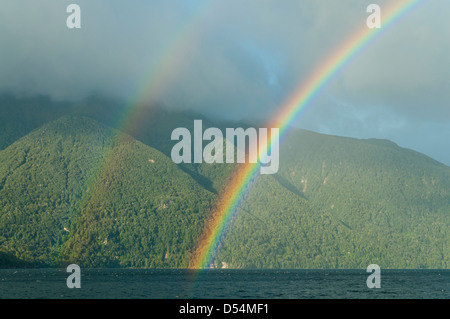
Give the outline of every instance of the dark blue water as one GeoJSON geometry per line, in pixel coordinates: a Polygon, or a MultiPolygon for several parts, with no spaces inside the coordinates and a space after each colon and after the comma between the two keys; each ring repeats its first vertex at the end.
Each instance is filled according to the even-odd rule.
{"type": "Polygon", "coordinates": [[[0,269],[0,298],[65,299],[91,298],[102,299],[125,298],[139,299],[143,298],[152,299],[200,298],[217,299],[243,299],[247,298],[258,299],[327,299],[334,298],[361,299],[399,298],[414,299],[450,299],[450,270],[381,270],[381,288],[368,289],[366,281],[370,274],[363,270],[207,270],[197,273],[187,270],[108,269],[81,269],[81,288],[67,288],[66,279],[70,274],[64,269],[0,269]]]}

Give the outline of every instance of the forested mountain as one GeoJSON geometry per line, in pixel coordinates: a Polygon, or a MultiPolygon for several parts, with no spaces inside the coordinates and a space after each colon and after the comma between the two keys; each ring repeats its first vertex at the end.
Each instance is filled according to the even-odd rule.
{"type": "Polygon", "coordinates": [[[202,227],[213,195],[200,186],[161,152],[139,142],[127,135],[104,126],[92,119],[76,116],[65,116],[34,131],[8,147],[0,153],[0,235],[1,251],[12,253],[26,261],[55,265],[66,262],[73,262],[86,266],[114,266],[177,267],[185,265],[198,234],[202,227]]]}
{"type": "Polygon", "coordinates": [[[379,140],[359,140],[325,135],[299,130],[288,136],[281,148],[280,159],[280,170],[278,174],[261,176],[238,213],[224,240],[217,261],[218,266],[223,261],[234,267],[253,267],[316,268],[363,268],[372,263],[388,268],[448,268],[450,264],[450,168],[416,152],[401,148],[391,142],[379,140]]]}
{"type": "Polygon", "coordinates": [[[58,102],[54,101],[47,96],[38,96],[18,97],[14,95],[5,93],[0,95],[0,151],[27,134],[32,130],[37,128],[50,121],[55,120],[61,116],[80,108],[76,104],[67,102],[58,102]]]}
{"type": "MultiPolygon", "coordinates": [[[[175,142],[170,140],[171,131],[177,127],[192,128],[194,119],[202,119],[205,127],[237,127],[249,124],[214,122],[192,112],[183,112],[155,106],[140,113],[140,125],[122,126],[118,120],[125,110],[119,102],[95,98],[78,103],[56,102],[44,97],[21,99],[4,94],[0,99],[0,267],[15,264],[23,266],[36,265],[60,266],[75,262],[84,267],[186,267],[215,201],[234,170],[236,164],[173,164],[169,153],[175,142]]],[[[282,143],[280,150],[280,171],[275,175],[260,175],[229,225],[213,262],[219,268],[224,261],[230,267],[331,268],[364,268],[373,262],[384,268],[450,268],[450,168],[424,155],[383,140],[363,140],[325,135],[294,128],[282,143]]]]}

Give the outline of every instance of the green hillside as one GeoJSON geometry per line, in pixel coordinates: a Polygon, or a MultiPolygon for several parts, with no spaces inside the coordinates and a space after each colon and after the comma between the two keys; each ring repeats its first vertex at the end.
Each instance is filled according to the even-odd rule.
{"type": "MultiPolygon", "coordinates": [[[[92,118],[108,126],[121,130],[147,145],[152,147],[160,151],[169,157],[171,156],[171,150],[174,144],[170,139],[172,131],[180,126],[186,128],[193,133],[194,120],[201,119],[205,130],[208,127],[217,127],[224,131],[226,127],[233,127],[237,123],[214,122],[200,114],[190,111],[168,110],[163,105],[157,104],[150,106],[132,106],[135,111],[124,110],[124,106],[116,101],[107,100],[103,98],[91,98],[78,108],[68,110],[74,114],[92,118]],[[132,125],[123,125],[119,119],[123,118],[124,114],[128,114],[132,125]],[[133,118],[133,114],[137,114],[136,118],[133,118]]],[[[201,185],[209,191],[217,194],[223,187],[235,168],[234,164],[206,165],[191,163],[187,164],[183,163],[178,166],[193,178],[201,185]]]]}
{"type": "MultiPolygon", "coordinates": [[[[236,164],[189,164],[175,165],[170,158],[170,150],[175,142],[170,141],[170,134],[175,127],[192,127],[194,119],[202,119],[205,127],[236,127],[247,124],[213,122],[195,113],[170,110],[160,107],[140,110],[140,125],[121,127],[118,119],[124,110],[120,103],[94,98],[85,101],[79,105],[53,101],[41,97],[22,100],[3,96],[0,100],[2,119],[0,153],[0,267],[78,264],[83,267],[186,267],[215,201],[234,170],[236,164]]],[[[259,176],[228,227],[213,261],[216,266],[270,268],[364,268],[373,262],[384,268],[450,268],[450,168],[420,153],[400,147],[390,141],[370,139],[362,140],[332,136],[296,129],[285,138],[280,148],[280,169],[277,174],[259,176]]]]}
{"type": "Polygon", "coordinates": [[[176,267],[185,265],[190,251],[202,227],[213,195],[201,187],[162,153],[143,144],[126,135],[108,128],[89,118],[71,116],[59,119],[36,130],[0,152],[0,251],[7,252],[25,261],[54,265],[71,262],[86,266],[111,266],[176,267]]]}
{"type": "Polygon", "coordinates": [[[416,152],[398,147],[394,143],[377,140],[360,140],[324,135],[306,131],[297,130],[288,137],[281,148],[279,174],[271,176],[260,176],[227,233],[215,263],[220,266],[223,260],[231,267],[331,268],[364,268],[373,262],[385,268],[450,268],[450,168],[416,152]]]}
{"type": "Polygon", "coordinates": [[[33,96],[20,98],[12,94],[0,94],[0,150],[5,148],[30,132],[50,121],[55,120],[63,115],[73,111],[77,108],[76,104],[67,102],[58,102],[54,101],[47,96],[33,96]]]}

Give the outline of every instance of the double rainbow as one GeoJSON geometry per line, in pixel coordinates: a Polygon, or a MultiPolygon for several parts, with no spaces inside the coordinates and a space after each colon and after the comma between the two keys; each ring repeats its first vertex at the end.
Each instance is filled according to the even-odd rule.
{"type": "MultiPolygon", "coordinates": [[[[363,28],[351,36],[326,59],[317,68],[298,88],[281,107],[277,117],[266,127],[279,127],[280,138],[285,135],[291,125],[299,115],[321,91],[337,73],[341,70],[376,38],[402,17],[426,0],[396,0],[392,6],[383,10],[382,28],[376,29],[370,29],[364,24],[363,28]]],[[[202,269],[208,267],[224,232],[255,178],[258,174],[260,164],[241,164],[219,197],[218,201],[194,252],[189,265],[191,269],[202,269]]],[[[266,144],[270,151],[272,140],[270,139],[266,144]]],[[[265,154],[264,150],[259,154],[265,154]]]]}

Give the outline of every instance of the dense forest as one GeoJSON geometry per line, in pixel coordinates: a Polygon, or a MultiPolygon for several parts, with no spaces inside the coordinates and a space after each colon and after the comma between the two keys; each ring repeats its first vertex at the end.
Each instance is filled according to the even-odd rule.
{"type": "MultiPolygon", "coordinates": [[[[122,103],[97,97],[78,102],[56,102],[44,96],[20,98],[9,95],[0,95],[0,267],[60,266],[76,263],[83,267],[116,267],[183,268],[189,266],[189,261],[216,200],[235,169],[235,164],[174,164],[169,155],[174,142],[170,140],[170,132],[177,127],[192,127],[194,119],[203,119],[205,127],[227,127],[250,126],[244,123],[221,123],[209,120],[196,113],[171,110],[162,106],[144,108],[137,126],[121,126],[117,120],[124,111],[122,103]]],[[[212,262],[212,266],[238,268],[364,268],[373,262],[384,268],[450,268],[450,168],[422,154],[400,147],[389,141],[372,139],[364,140],[325,135],[293,128],[282,144],[280,151],[280,169],[277,174],[259,176],[241,204],[227,228],[212,262]]]]}

